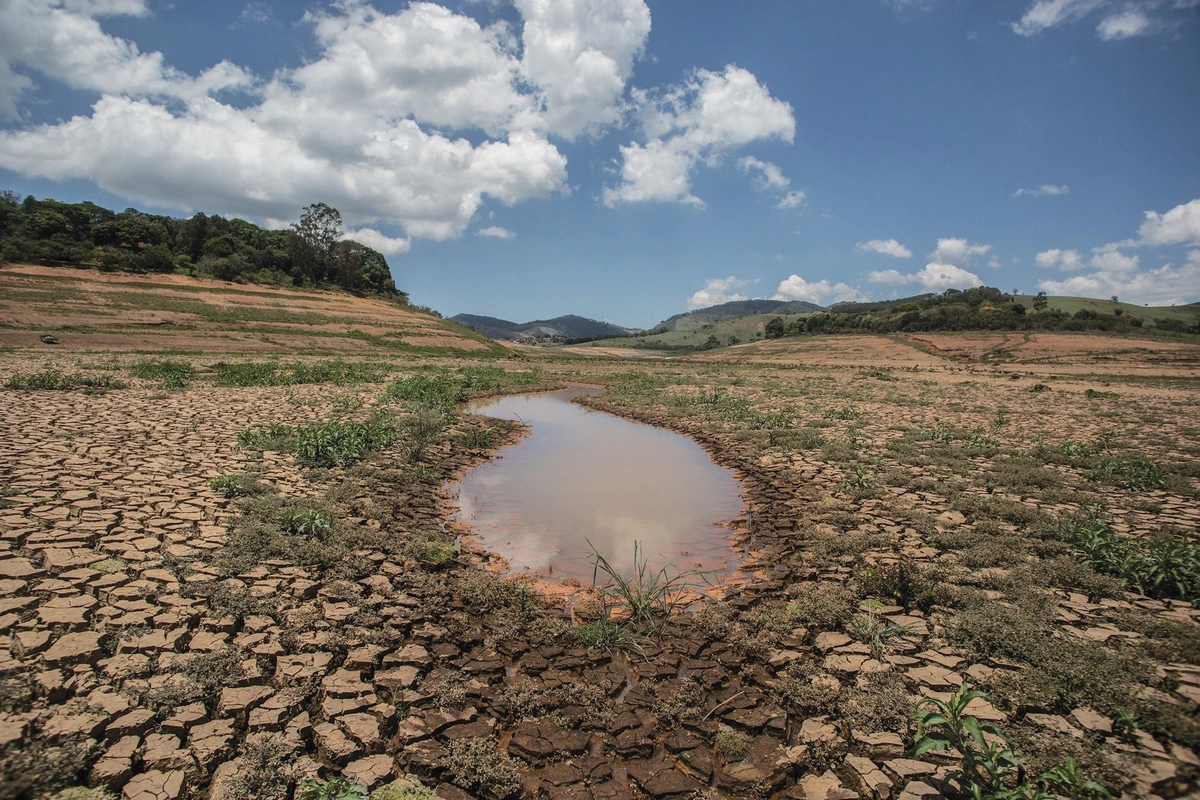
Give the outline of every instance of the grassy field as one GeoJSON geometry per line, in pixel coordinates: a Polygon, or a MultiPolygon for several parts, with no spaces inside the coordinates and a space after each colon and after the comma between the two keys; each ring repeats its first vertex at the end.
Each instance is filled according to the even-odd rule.
{"type": "MultiPolygon", "coordinates": [[[[1105,316],[1112,316],[1117,310],[1123,314],[1149,321],[1160,318],[1180,321],[1191,325],[1200,320],[1200,304],[1195,303],[1185,305],[1152,307],[1092,298],[1047,296],[1048,309],[1062,311],[1072,315],[1083,309],[1091,310],[1105,316]]],[[[1014,300],[1032,308],[1034,297],[1027,295],[1014,295],[1014,300]]]]}
{"type": "MultiPolygon", "coordinates": [[[[162,328],[146,353],[121,326],[161,302],[152,281],[131,310],[113,309],[105,290],[59,281],[70,317],[45,317],[47,327],[108,309],[117,317],[77,347],[14,339],[0,357],[0,787],[15,797],[100,799],[108,789],[131,795],[279,799],[334,796],[344,778],[348,797],[402,798],[631,797],[760,798],[926,796],[934,784],[986,796],[1097,797],[1190,797],[1200,776],[1200,428],[1196,421],[1200,345],[1080,334],[964,334],[921,338],[836,336],[765,341],[669,360],[588,358],[548,348],[397,350],[376,337],[353,339],[354,351],[312,353],[313,332],[273,335],[275,351],[259,351],[261,320],[204,320],[162,328]],[[509,576],[454,518],[447,483],[523,437],[521,426],[466,413],[465,400],[574,383],[603,387],[586,406],[689,436],[742,480],[748,533],[732,541],[743,577],[710,587],[672,567],[657,580],[598,572],[598,587],[509,576]],[[974,725],[985,725],[992,748],[969,737],[974,725]]],[[[306,298],[288,312],[371,315],[376,328],[425,326],[472,339],[426,315],[306,298]]]]}
{"type": "Polygon", "coordinates": [[[677,330],[628,338],[605,339],[576,347],[633,347],[636,342],[643,342],[645,346],[652,349],[661,345],[666,347],[697,346],[704,344],[710,335],[716,335],[722,347],[730,345],[730,337],[734,337],[737,343],[749,342],[762,337],[766,322],[774,317],[778,316],[786,323],[802,318],[807,315],[750,315],[732,320],[727,320],[705,325],[693,330],[677,330]]]}

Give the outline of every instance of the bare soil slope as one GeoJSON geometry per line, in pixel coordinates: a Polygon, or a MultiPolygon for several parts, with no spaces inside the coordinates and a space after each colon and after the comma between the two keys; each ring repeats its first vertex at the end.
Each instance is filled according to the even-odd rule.
{"type": "Polygon", "coordinates": [[[381,349],[445,349],[480,353],[497,348],[479,335],[460,326],[386,300],[353,296],[345,293],[247,285],[175,275],[140,275],[24,265],[4,265],[0,270],[0,345],[38,347],[41,334],[53,334],[63,349],[367,353],[381,349]]]}

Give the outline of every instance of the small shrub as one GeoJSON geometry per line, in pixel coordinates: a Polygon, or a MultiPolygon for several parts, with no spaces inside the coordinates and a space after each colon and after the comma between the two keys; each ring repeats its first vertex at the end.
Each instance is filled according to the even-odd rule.
{"type": "Polygon", "coordinates": [[[515,794],[521,789],[521,774],[517,762],[505,754],[498,751],[495,740],[490,738],[477,738],[456,740],[449,744],[446,765],[449,776],[456,785],[468,791],[477,792],[499,800],[515,794]]]}
{"type": "Polygon", "coordinates": [[[460,574],[457,588],[462,598],[481,613],[498,612],[507,612],[518,621],[525,621],[535,616],[540,604],[537,593],[527,580],[502,577],[476,569],[469,569],[460,574]]]}
{"type": "Polygon", "coordinates": [[[1023,563],[1027,552],[1023,540],[1018,537],[1004,536],[993,538],[978,537],[965,549],[959,554],[959,562],[971,569],[980,569],[996,567],[1010,567],[1023,563]]]}
{"type": "Polygon", "coordinates": [[[260,481],[252,476],[244,474],[232,474],[209,479],[209,486],[216,492],[227,498],[244,497],[269,493],[274,491],[273,487],[260,481]]]}
{"type": "Polygon", "coordinates": [[[999,658],[1029,662],[1039,660],[1051,633],[1050,616],[1053,612],[1043,604],[1035,602],[1014,606],[987,602],[966,608],[953,618],[947,629],[949,641],[984,659],[999,658]]]}
{"type": "Polygon", "coordinates": [[[397,381],[391,385],[385,395],[387,400],[403,400],[428,408],[453,409],[456,404],[467,399],[465,387],[449,375],[444,374],[435,376],[419,375],[397,381]]]}
{"type": "Polygon", "coordinates": [[[189,362],[180,360],[162,359],[144,359],[133,364],[130,368],[130,372],[139,379],[158,382],[160,389],[179,389],[191,386],[195,378],[195,370],[189,362]]]}
{"type": "Polygon", "coordinates": [[[1080,561],[1097,571],[1115,576],[1140,593],[1155,597],[1176,598],[1194,602],[1200,598],[1200,543],[1185,534],[1165,532],[1156,537],[1142,537],[1120,534],[1098,518],[1077,519],[1065,518],[1042,528],[1042,535],[1067,541],[1080,561]]]}
{"type": "Polygon", "coordinates": [[[370,796],[370,800],[434,800],[435,796],[434,791],[424,785],[415,778],[403,778],[375,789],[370,796]]]}
{"type": "Polygon", "coordinates": [[[230,616],[239,623],[247,616],[258,615],[273,616],[276,611],[269,598],[257,598],[249,588],[236,581],[191,581],[184,583],[180,593],[186,597],[199,597],[205,599],[209,613],[216,617],[230,616]]]}
{"type": "Polygon", "coordinates": [[[847,633],[870,647],[873,657],[881,660],[889,650],[891,641],[907,633],[908,629],[889,620],[885,617],[875,614],[878,604],[869,600],[867,610],[851,619],[846,626],[847,633]]]}
{"type": "MultiPolygon", "coordinates": [[[[0,751],[0,792],[4,797],[21,798],[38,798],[50,796],[65,787],[77,787],[86,780],[87,771],[102,751],[99,743],[78,734],[73,734],[51,747],[45,740],[36,738],[18,747],[0,751]]],[[[109,800],[102,793],[96,800],[109,800]]]]}
{"type": "Polygon", "coordinates": [[[66,373],[56,369],[51,369],[40,372],[27,374],[17,373],[13,374],[6,383],[6,388],[14,390],[57,390],[66,391],[80,389],[102,392],[107,390],[128,388],[129,384],[107,375],[94,376],[75,373],[66,373]]]}
{"type": "Polygon", "coordinates": [[[824,417],[828,419],[843,420],[857,420],[861,418],[862,414],[849,406],[844,406],[839,409],[832,409],[828,410],[824,413],[824,417]]]}
{"type": "Polygon", "coordinates": [[[149,691],[145,697],[146,704],[161,711],[169,711],[179,706],[199,701],[211,705],[223,688],[236,684],[245,674],[242,665],[245,655],[233,647],[227,646],[222,649],[189,657],[174,678],[149,691]]]}
{"type": "Polygon", "coordinates": [[[446,412],[437,408],[423,407],[415,410],[402,422],[402,435],[407,454],[407,458],[410,463],[415,463],[423,459],[429,446],[439,438],[448,421],[446,412]]]}
{"type": "Polygon", "coordinates": [[[819,671],[813,664],[802,662],[792,662],[781,674],[773,690],[780,703],[807,716],[830,713],[840,707],[839,697],[842,693],[842,686],[839,680],[832,675],[819,671]]]}
{"type": "Polygon", "coordinates": [[[915,712],[916,698],[909,693],[903,676],[893,672],[872,675],[869,680],[848,689],[839,702],[839,708],[851,729],[866,731],[906,731],[910,720],[915,712]]]}
{"type": "Polygon", "coordinates": [[[441,473],[424,464],[416,463],[406,466],[404,472],[417,482],[436,481],[440,481],[443,477],[441,473]]]}
{"type": "Polygon", "coordinates": [[[480,428],[476,427],[467,431],[459,437],[459,443],[468,448],[475,449],[489,449],[493,447],[496,439],[496,431],[493,427],[480,428]]]}
{"type": "Polygon", "coordinates": [[[597,591],[602,605],[601,620],[614,620],[613,612],[617,610],[621,625],[627,625],[640,634],[658,633],[674,610],[676,595],[688,588],[693,579],[702,575],[695,570],[672,573],[667,565],[655,571],[650,569],[648,556],[640,549],[640,542],[634,540],[633,567],[628,576],[623,575],[589,543],[594,570],[592,588],[597,591]],[[605,579],[603,584],[596,581],[602,574],[605,579]]]}
{"type": "Polygon", "coordinates": [[[1083,593],[1094,601],[1105,598],[1116,598],[1121,596],[1124,590],[1124,583],[1116,578],[1100,573],[1093,568],[1069,556],[1064,555],[1041,561],[1032,568],[1032,573],[1037,583],[1083,593]]]}
{"type": "Polygon", "coordinates": [[[1148,459],[1125,459],[1103,458],[1096,462],[1092,469],[1085,473],[1085,477],[1092,481],[1114,484],[1122,488],[1137,491],[1165,488],[1166,483],[1158,463],[1148,459]]]}
{"type": "Polygon", "coordinates": [[[217,364],[214,382],[217,386],[235,387],[258,386],[275,386],[330,383],[342,385],[381,381],[388,370],[384,365],[333,360],[320,362],[283,364],[258,362],[228,363],[217,364]]]}
{"type": "Polygon", "coordinates": [[[834,630],[840,628],[852,614],[855,608],[856,598],[852,592],[840,583],[803,584],[792,592],[793,598],[788,605],[789,612],[798,624],[819,630],[834,630]]]}
{"type": "Polygon", "coordinates": [[[1072,797],[1089,796],[1111,796],[1103,786],[1084,779],[1079,773],[1075,762],[1050,770],[1027,782],[1022,758],[1005,732],[996,725],[980,721],[965,711],[968,704],[979,697],[990,703],[990,698],[980,692],[971,690],[965,682],[947,701],[924,697],[917,705],[917,728],[912,757],[917,758],[928,752],[956,753],[962,763],[946,775],[944,785],[952,797],[974,798],[1029,797],[1052,797],[1059,793],[1072,797]],[[1014,784],[1017,790],[1030,789],[1017,795],[1013,789],[1014,784]]]}
{"type": "Polygon", "coordinates": [[[694,678],[685,678],[676,681],[669,681],[658,684],[654,687],[655,700],[652,707],[656,717],[659,730],[673,730],[686,720],[699,718],[707,693],[694,678]]]}
{"type": "Polygon", "coordinates": [[[722,724],[714,740],[714,749],[727,763],[739,760],[745,755],[749,743],[748,736],[722,724]]]}
{"type": "Polygon", "coordinates": [[[293,427],[279,423],[272,423],[267,426],[258,428],[244,429],[238,433],[238,443],[241,448],[251,450],[266,450],[282,452],[292,451],[295,443],[296,431],[293,427]]]}
{"type": "Polygon", "coordinates": [[[368,800],[368,791],[360,780],[337,776],[326,779],[309,779],[301,781],[298,786],[296,796],[297,800],[368,800]]]}
{"type": "Polygon", "coordinates": [[[594,648],[604,650],[612,650],[628,640],[628,635],[624,628],[616,621],[609,619],[601,619],[596,621],[577,625],[573,630],[575,636],[581,645],[588,648],[594,648]]]}
{"type": "Polygon", "coordinates": [[[363,459],[370,451],[383,448],[394,442],[398,435],[394,426],[386,418],[376,417],[364,423],[334,421],[314,424],[296,429],[294,450],[298,464],[313,467],[344,467],[363,459]]]}
{"type": "Polygon", "coordinates": [[[793,430],[789,429],[778,430],[772,429],[768,431],[768,445],[786,449],[801,450],[811,450],[819,448],[825,445],[826,439],[817,428],[809,426],[793,430]]]}
{"type": "Polygon", "coordinates": [[[936,567],[924,567],[912,559],[906,558],[890,565],[864,564],[855,570],[854,579],[863,596],[893,602],[906,608],[918,608],[927,612],[933,605],[950,604],[952,597],[936,567]]]}
{"type": "Polygon", "coordinates": [[[531,681],[524,681],[507,686],[501,698],[499,708],[506,720],[516,722],[525,719],[535,719],[548,716],[565,721],[563,712],[570,707],[577,707],[589,720],[602,720],[611,716],[613,701],[601,686],[582,681],[565,683],[548,688],[542,684],[531,681]]]}
{"type": "Polygon", "coordinates": [[[1120,612],[1113,614],[1113,620],[1121,629],[1141,633],[1145,638],[1138,644],[1153,657],[1162,662],[1181,662],[1200,666],[1200,627],[1190,623],[1164,618],[1154,614],[1133,610],[1120,612]]]}
{"type": "Polygon", "coordinates": [[[854,492],[869,489],[875,487],[875,476],[873,471],[867,466],[860,464],[856,464],[851,468],[850,473],[847,478],[839,483],[836,491],[840,493],[847,492],[854,492]]]}
{"type": "Polygon", "coordinates": [[[128,566],[126,562],[116,558],[108,558],[94,563],[89,566],[90,569],[103,573],[113,573],[125,570],[128,566]]]}
{"type": "Polygon", "coordinates": [[[294,752],[281,733],[268,733],[248,736],[242,754],[240,767],[232,781],[227,796],[232,800],[282,800],[288,796],[288,788],[294,776],[294,752]]]}
{"type": "Polygon", "coordinates": [[[325,509],[309,508],[301,508],[290,506],[285,508],[278,514],[277,521],[284,532],[292,535],[317,538],[323,538],[333,531],[334,521],[332,513],[325,509]]]}
{"type": "Polygon", "coordinates": [[[402,552],[417,561],[428,566],[439,567],[443,566],[455,558],[457,551],[453,543],[444,541],[431,536],[416,535],[409,538],[402,547],[402,552]]]}

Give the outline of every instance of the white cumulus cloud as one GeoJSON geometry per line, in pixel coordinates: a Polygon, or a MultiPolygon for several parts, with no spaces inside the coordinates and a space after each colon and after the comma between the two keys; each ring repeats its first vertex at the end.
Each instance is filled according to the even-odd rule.
{"type": "Polygon", "coordinates": [[[1146,34],[1152,30],[1153,24],[1150,18],[1139,9],[1129,9],[1122,12],[1105,17],[1096,28],[1101,40],[1107,41],[1127,38],[1146,34]]]}
{"type": "Polygon", "coordinates": [[[749,173],[753,170],[759,174],[755,181],[756,186],[761,190],[784,189],[790,185],[789,179],[785,177],[779,167],[772,163],[763,161],[752,156],[745,156],[737,162],[743,172],[749,173]]]}
{"type": "Polygon", "coordinates": [[[1039,186],[1031,188],[1020,188],[1014,193],[1014,197],[1025,196],[1041,197],[1066,195],[1069,191],[1069,185],[1064,185],[1043,184],[1039,186]]]}
{"type": "MultiPolygon", "coordinates": [[[[102,29],[107,16],[148,14],[144,0],[9,0],[0,16],[0,115],[16,116],[43,76],[98,95],[90,111],[57,123],[0,131],[0,166],[30,177],[88,180],[115,194],[156,205],[279,220],[294,219],[303,205],[320,200],[339,208],[350,226],[375,231],[379,222],[399,226],[404,235],[386,245],[395,252],[414,237],[443,239],[462,235],[487,197],[509,204],[567,191],[566,159],[548,136],[574,137],[625,120],[624,91],[649,32],[649,13],[642,0],[520,0],[521,40],[507,23],[489,25],[431,2],[413,2],[390,14],[357,0],[305,15],[320,49],[305,65],[260,79],[225,61],[192,75],[102,29]],[[235,103],[225,96],[231,88],[242,92],[235,103]]],[[[684,126],[702,136],[737,139],[737,122],[705,123],[711,116],[700,108],[684,126]]],[[[720,89],[711,81],[702,81],[705,96],[720,89]]],[[[698,156],[691,150],[683,158],[689,164],[698,156]]]]}
{"type": "Polygon", "coordinates": [[[775,164],[763,161],[752,156],[746,156],[738,160],[738,165],[746,174],[757,173],[754,183],[755,188],[762,192],[775,194],[779,198],[775,205],[776,209],[786,209],[797,208],[803,204],[806,198],[806,193],[802,190],[788,190],[790,181],[775,164]]]}
{"type": "Polygon", "coordinates": [[[1021,36],[1032,36],[1052,27],[1076,20],[1092,12],[1104,4],[1104,0],[1036,0],[1025,12],[1020,20],[1010,27],[1021,36]]]}
{"type": "Polygon", "coordinates": [[[506,240],[515,238],[516,234],[508,229],[498,226],[491,226],[480,229],[476,233],[477,236],[504,239],[506,240]]]}
{"type": "Polygon", "coordinates": [[[1097,36],[1103,41],[1115,41],[1158,32],[1174,30],[1194,17],[1194,8],[1199,4],[1194,0],[1033,0],[1019,21],[1011,24],[1013,31],[1022,36],[1034,36],[1052,28],[1060,27],[1079,22],[1094,12],[1100,12],[1102,16],[1095,28],[1097,36]]]}
{"type": "Polygon", "coordinates": [[[785,209],[796,208],[802,205],[806,199],[806,193],[801,190],[788,191],[774,206],[779,209],[785,209]]]}
{"type": "Polygon", "coordinates": [[[859,252],[874,252],[899,258],[910,258],[913,252],[895,239],[877,239],[864,242],[858,242],[855,246],[855,250],[859,252]]]}
{"type": "Polygon", "coordinates": [[[1200,251],[1191,251],[1187,263],[1177,266],[1166,264],[1159,268],[1133,272],[1111,272],[1099,271],[1091,274],[1073,276],[1062,281],[1044,280],[1037,284],[1041,290],[1054,295],[1097,297],[1119,296],[1123,301],[1163,306],[1184,304],[1196,301],[1200,284],[1200,251]]]}
{"type": "Polygon", "coordinates": [[[703,288],[694,293],[687,301],[688,308],[693,309],[704,308],[728,302],[747,300],[748,296],[737,291],[757,282],[749,279],[741,279],[731,275],[726,278],[720,278],[708,279],[703,288]]]}
{"type": "Polygon", "coordinates": [[[794,274],[781,281],[771,299],[783,301],[803,301],[825,306],[827,301],[834,303],[855,300],[862,300],[866,297],[857,289],[843,282],[833,283],[827,280],[811,282],[800,276],[794,274]]]}
{"type": "Polygon", "coordinates": [[[902,273],[896,270],[877,271],[869,273],[868,277],[871,282],[894,285],[917,284],[929,291],[939,291],[951,288],[964,289],[983,285],[983,281],[975,274],[952,264],[933,262],[914,273],[902,273]]]}
{"type": "Polygon", "coordinates": [[[963,238],[938,238],[936,249],[928,257],[930,262],[942,264],[967,265],[974,261],[976,257],[985,255],[992,249],[991,245],[983,244],[973,245],[963,238]]]}
{"type": "Polygon", "coordinates": [[[1200,199],[1195,199],[1177,206],[1162,214],[1152,211],[1145,211],[1144,220],[1139,230],[1142,243],[1153,246],[1169,245],[1182,243],[1200,245],[1200,199]]]}
{"type": "Polygon", "coordinates": [[[1035,263],[1039,266],[1045,268],[1057,268],[1066,271],[1077,271],[1085,268],[1086,264],[1078,251],[1071,249],[1066,250],[1055,248],[1038,253],[1035,257],[1035,263]]]}
{"type": "MultiPolygon", "coordinates": [[[[1108,243],[1092,249],[1092,255],[1086,265],[1092,271],[1060,280],[1043,280],[1038,286],[1047,293],[1096,297],[1117,295],[1130,302],[1166,305],[1194,302],[1200,299],[1200,249],[1196,249],[1200,244],[1200,198],[1173,207],[1165,213],[1145,211],[1138,238],[1108,243]],[[1177,266],[1171,263],[1148,269],[1141,266],[1142,255],[1126,253],[1127,249],[1172,247],[1181,245],[1191,248],[1184,263],[1177,266]]],[[[1078,251],[1053,249],[1039,253],[1035,260],[1039,265],[1077,271],[1085,268],[1078,251]]]]}
{"type": "Polygon", "coordinates": [[[702,201],[691,192],[691,173],[697,162],[716,163],[727,152],[755,141],[776,138],[789,142],[793,140],[795,125],[791,105],[773,97],[751,72],[729,64],[721,73],[698,69],[681,85],[660,93],[634,91],[634,100],[646,139],[644,144],[634,142],[621,147],[621,180],[617,186],[604,188],[603,201],[608,205],[654,200],[702,205],[702,201]]]}
{"type": "Polygon", "coordinates": [[[149,95],[182,99],[194,99],[222,89],[248,88],[252,76],[225,60],[194,77],[169,66],[160,52],[143,53],[133,42],[106,34],[97,18],[111,16],[146,16],[150,11],[144,0],[108,0],[93,2],[46,2],[42,0],[6,0],[0,15],[0,117],[17,118],[18,104],[35,83],[12,69],[18,64],[77,89],[118,94],[149,95]]]}
{"type": "Polygon", "coordinates": [[[1120,252],[1121,243],[1111,243],[1093,249],[1093,256],[1091,260],[1091,266],[1104,272],[1121,272],[1126,273],[1136,271],[1139,267],[1140,256],[1130,256],[1120,252]]]}
{"type": "Polygon", "coordinates": [[[356,230],[348,230],[344,232],[343,239],[353,240],[387,255],[396,255],[408,252],[411,246],[411,240],[404,238],[398,238],[390,237],[372,228],[363,228],[356,230]]]}
{"type": "Polygon", "coordinates": [[[538,98],[543,126],[552,133],[571,139],[617,121],[622,113],[622,97],[636,60],[642,54],[651,26],[650,12],[642,0],[515,0],[523,19],[521,75],[540,88],[538,98]]]}

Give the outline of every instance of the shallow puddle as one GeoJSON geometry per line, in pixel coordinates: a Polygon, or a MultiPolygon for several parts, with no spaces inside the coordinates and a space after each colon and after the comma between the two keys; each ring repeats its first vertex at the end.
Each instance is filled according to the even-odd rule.
{"type": "Polygon", "coordinates": [[[741,554],[732,549],[730,523],[742,515],[743,499],[734,473],[713,463],[705,451],[685,436],[585,409],[570,402],[572,398],[599,391],[578,387],[557,392],[505,397],[476,404],[470,410],[496,418],[517,420],[529,425],[532,432],[519,443],[501,450],[493,460],[468,472],[458,487],[458,520],[471,526],[480,545],[506,559],[512,571],[557,579],[574,578],[589,586],[593,575],[592,547],[623,572],[632,567],[635,540],[654,569],[669,564],[675,570],[695,569],[712,572],[711,579],[731,572],[741,554]]]}

